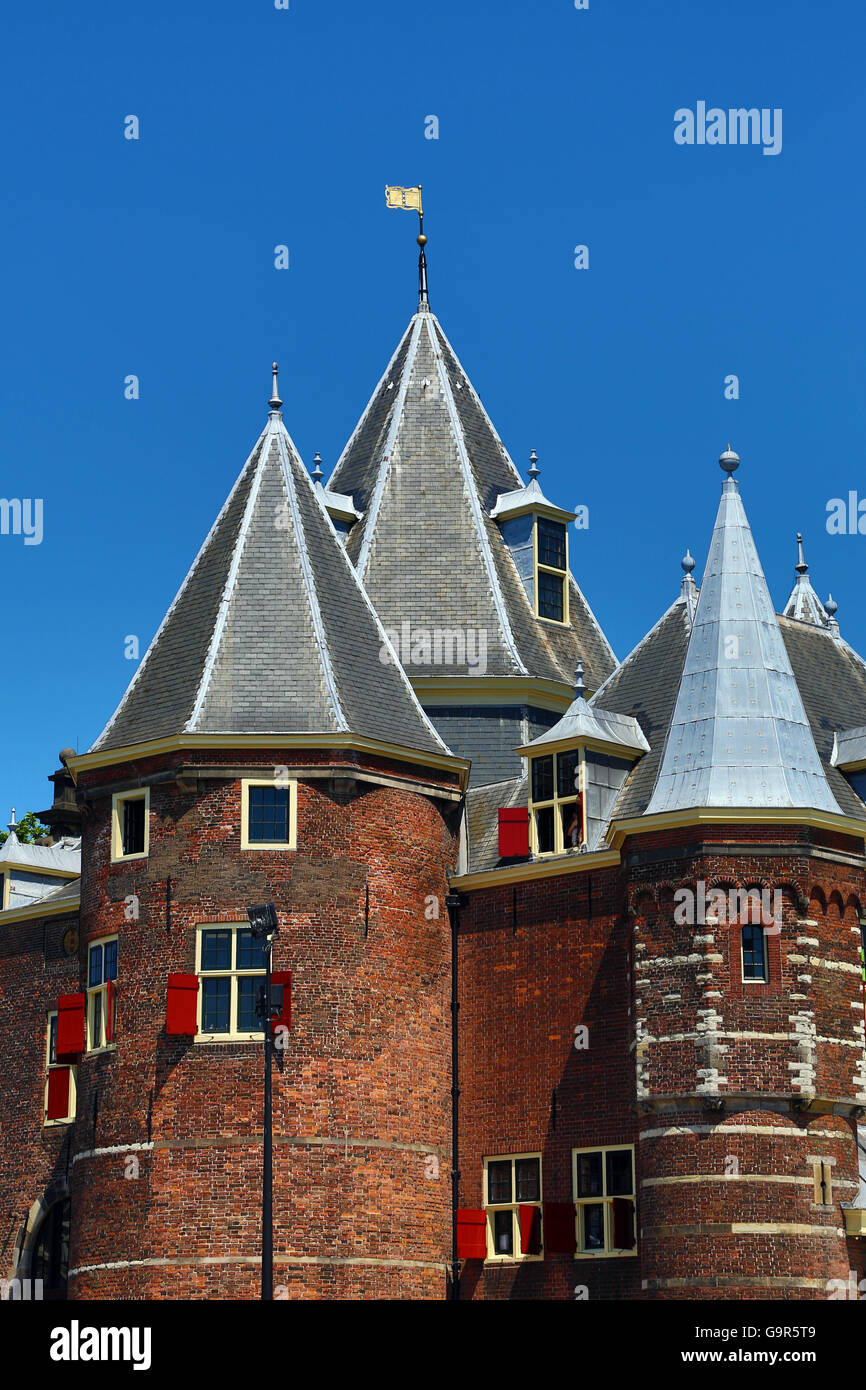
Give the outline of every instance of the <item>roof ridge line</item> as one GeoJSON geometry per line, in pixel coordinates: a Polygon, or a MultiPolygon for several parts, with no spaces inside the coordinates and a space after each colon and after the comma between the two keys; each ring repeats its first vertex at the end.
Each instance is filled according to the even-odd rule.
{"type": "Polygon", "coordinates": [[[381,377],[370,396],[367,403],[348,440],[336,462],[326,485],[330,487],[332,481],[344,459],[349,453],[371,411],[373,404],[386,380],[391,373],[395,362],[399,355],[404,342],[411,333],[420,312],[416,311],[400,338],[398,343],[381,377]]]}
{"type": "MultiPolygon", "coordinates": [[[[489,414],[438,318],[432,312],[427,315],[435,324],[464,379],[469,391],[488,426],[507,463],[514,472],[519,488],[523,488],[525,484],[508,450],[500,436],[489,414]]],[[[604,631],[572,571],[569,569],[568,576],[575,586],[592,623],[602,640],[615,664],[619,665],[618,659],[604,631]]],[[[548,647],[554,660],[555,656],[548,643],[548,647]]]]}
{"type": "Polygon", "coordinates": [[[524,487],[523,479],[474,386],[444,329],[436,316],[431,312],[426,316],[434,322],[465,381],[471,394],[483,415],[495,440],[501,449],[507,462],[513,470],[518,483],[518,487],[524,487]]]}
{"type": "Polygon", "coordinates": [[[423,708],[384,626],[360,577],[348,554],[329,513],[323,508],[323,514],[337,542],[337,546],[349,573],[378,630],[383,638],[383,645],[387,647],[393,659],[393,663],[424,723],[435,739],[446,753],[453,756],[453,751],[445,742],[423,708]]]}
{"type": "MultiPolygon", "coordinates": [[[[337,721],[341,732],[351,732],[338,690],[334,671],[331,662],[324,622],[315,585],[315,580],[305,544],[299,544],[297,552],[303,581],[307,592],[314,635],[321,657],[325,683],[336,711],[337,721]]],[[[276,439],[296,535],[299,541],[305,538],[304,530],[294,486],[294,479],[286,446],[286,441],[296,455],[300,456],[282,420],[275,430],[276,439]]],[[[303,474],[312,488],[312,482],[302,465],[303,474]]]]}
{"type": "Polygon", "coordinates": [[[91,747],[95,751],[107,736],[114,725],[125,703],[145,668],[149,657],[195,572],[211,540],[230,505],[251,461],[262,444],[268,429],[267,424],[256,440],[217,516],[213,522],[153,636],[143,657],[136,668],[111,717],[91,747]]]}
{"type": "MultiPolygon", "coordinates": [[[[254,475],[233,549],[232,556],[217,611],[199,684],[190,714],[184,727],[184,732],[195,732],[195,725],[201,714],[215,666],[220,643],[224,632],[233,590],[249,531],[252,517],[260,490],[262,477],[269,453],[264,443],[255,466],[254,475]]],[[[270,420],[264,432],[266,437],[272,437],[273,432],[270,420]]]]}
{"type": "MultiPolygon", "coordinates": [[[[417,353],[424,316],[419,313],[412,317],[411,337],[408,345],[399,387],[391,407],[391,415],[374,486],[363,523],[364,532],[356,564],[358,575],[362,580],[369,560],[378,512],[381,505],[389,465],[401,419],[412,369],[417,353]]],[[[378,385],[374,397],[379,391],[378,385]]]]}
{"type": "Polygon", "coordinates": [[[680,593],[652,626],[629,652],[592,695],[587,703],[593,706],[615,677],[623,672],[627,663],[631,660],[650,639],[678,605],[684,605],[684,598],[680,593]]]}
{"type": "Polygon", "coordinates": [[[507,612],[485,526],[484,515],[479,498],[476,483],[460,426],[458,411],[439,346],[434,338],[429,316],[425,316],[427,320],[427,330],[446,404],[464,477],[469,495],[470,507],[473,514],[494,603],[508,647],[520,673],[529,676],[529,672],[520,655],[507,612]]]}

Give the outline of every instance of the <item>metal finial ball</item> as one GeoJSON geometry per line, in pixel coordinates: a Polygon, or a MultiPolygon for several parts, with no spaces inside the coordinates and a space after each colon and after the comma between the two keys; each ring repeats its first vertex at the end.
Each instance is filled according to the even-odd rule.
{"type": "Polygon", "coordinates": [[[418,245],[422,247],[426,246],[428,240],[425,234],[421,233],[416,239],[418,245]]]}
{"type": "Polygon", "coordinates": [[[823,606],[828,616],[832,618],[836,613],[838,609],[838,605],[832,597],[831,593],[823,606]]]}
{"type": "Polygon", "coordinates": [[[731,449],[730,442],[727,448],[720,456],[719,461],[720,467],[730,475],[739,467],[740,459],[737,453],[731,449]]]}
{"type": "Polygon", "coordinates": [[[695,567],[695,561],[688,550],[681,560],[681,567],[686,574],[691,574],[695,567]]]}
{"type": "Polygon", "coordinates": [[[279,367],[278,369],[278,364],[276,361],[272,363],[272,369],[273,373],[278,373],[279,367]]]}

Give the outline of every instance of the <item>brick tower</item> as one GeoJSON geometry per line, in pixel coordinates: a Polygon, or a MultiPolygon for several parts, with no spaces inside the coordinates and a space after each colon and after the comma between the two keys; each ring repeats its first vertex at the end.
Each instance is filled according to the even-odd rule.
{"type": "Polygon", "coordinates": [[[72,1209],[68,1293],[71,1298],[256,1297],[259,1280],[263,1062],[254,1002],[263,977],[261,953],[248,929],[247,906],[273,900],[281,923],[273,960],[278,983],[293,975],[291,1020],[274,1083],[275,1283],[278,1297],[443,1296],[450,1233],[449,958],[446,870],[455,858],[455,812],[467,766],[451,756],[418,704],[283,424],[275,372],[269,420],[116,712],[89,752],[70,761],[84,813],[79,980],[61,999],[58,1055],[74,1065],[77,1099],[68,1182],[72,1209]]]}

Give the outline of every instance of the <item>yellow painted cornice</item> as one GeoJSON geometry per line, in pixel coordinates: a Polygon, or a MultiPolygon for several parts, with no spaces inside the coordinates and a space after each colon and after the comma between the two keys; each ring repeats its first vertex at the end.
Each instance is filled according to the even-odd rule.
{"type": "Polygon", "coordinates": [[[468,760],[452,755],[432,753],[389,744],[345,733],[287,734],[248,735],[235,733],[221,734],[183,734],[114,749],[96,751],[69,757],[66,764],[74,779],[83,771],[185,750],[264,748],[295,749],[347,749],[395,759],[403,763],[432,767],[457,774],[462,788],[467,784],[470,765],[468,760]]]}
{"type": "Polygon", "coordinates": [[[450,886],[457,891],[466,891],[505,884],[532,881],[576,873],[587,873],[604,868],[617,866],[622,861],[618,850],[606,849],[582,854],[578,852],[542,858],[515,865],[456,876],[450,879],[450,886]]]}
{"type": "Polygon", "coordinates": [[[66,899],[61,903],[38,902],[25,907],[10,908],[0,913],[0,929],[7,924],[51,916],[58,916],[78,912],[80,905],[80,896],[66,899]]]}
{"type": "Polygon", "coordinates": [[[654,833],[664,829],[693,825],[725,824],[736,825],[801,825],[849,834],[862,841],[866,841],[866,822],[839,814],[807,808],[700,807],[671,812],[663,812],[613,822],[608,838],[612,847],[620,849],[626,837],[654,833]]]}
{"type": "Polygon", "coordinates": [[[574,688],[568,683],[525,676],[458,676],[450,677],[417,675],[409,671],[409,678],[419,700],[425,704],[471,704],[476,705],[529,704],[563,713],[574,700],[574,688]]]}
{"type": "Polygon", "coordinates": [[[644,750],[618,743],[597,739],[584,735],[579,735],[568,738],[545,742],[536,746],[530,744],[521,746],[514,750],[523,757],[534,758],[557,752],[581,748],[625,758],[635,762],[644,755],[644,750]]]}
{"type": "Polygon", "coordinates": [[[24,874],[30,873],[59,878],[68,881],[73,881],[78,876],[73,870],[44,866],[33,863],[25,863],[18,861],[3,861],[0,865],[0,874],[4,871],[14,873],[18,871],[24,874]]]}

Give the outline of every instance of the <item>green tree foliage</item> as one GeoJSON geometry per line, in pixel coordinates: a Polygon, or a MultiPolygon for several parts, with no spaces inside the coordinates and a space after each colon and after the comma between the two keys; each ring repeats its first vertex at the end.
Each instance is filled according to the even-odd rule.
{"type": "MultiPolygon", "coordinates": [[[[49,828],[40,823],[35,812],[30,811],[20,818],[16,827],[16,833],[18,840],[22,843],[33,843],[41,837],[50,835],[49,828]]],[[[0,844],[4,843],[8,837],[8,832],[4,830],[0,835],[0,844]]]]}

